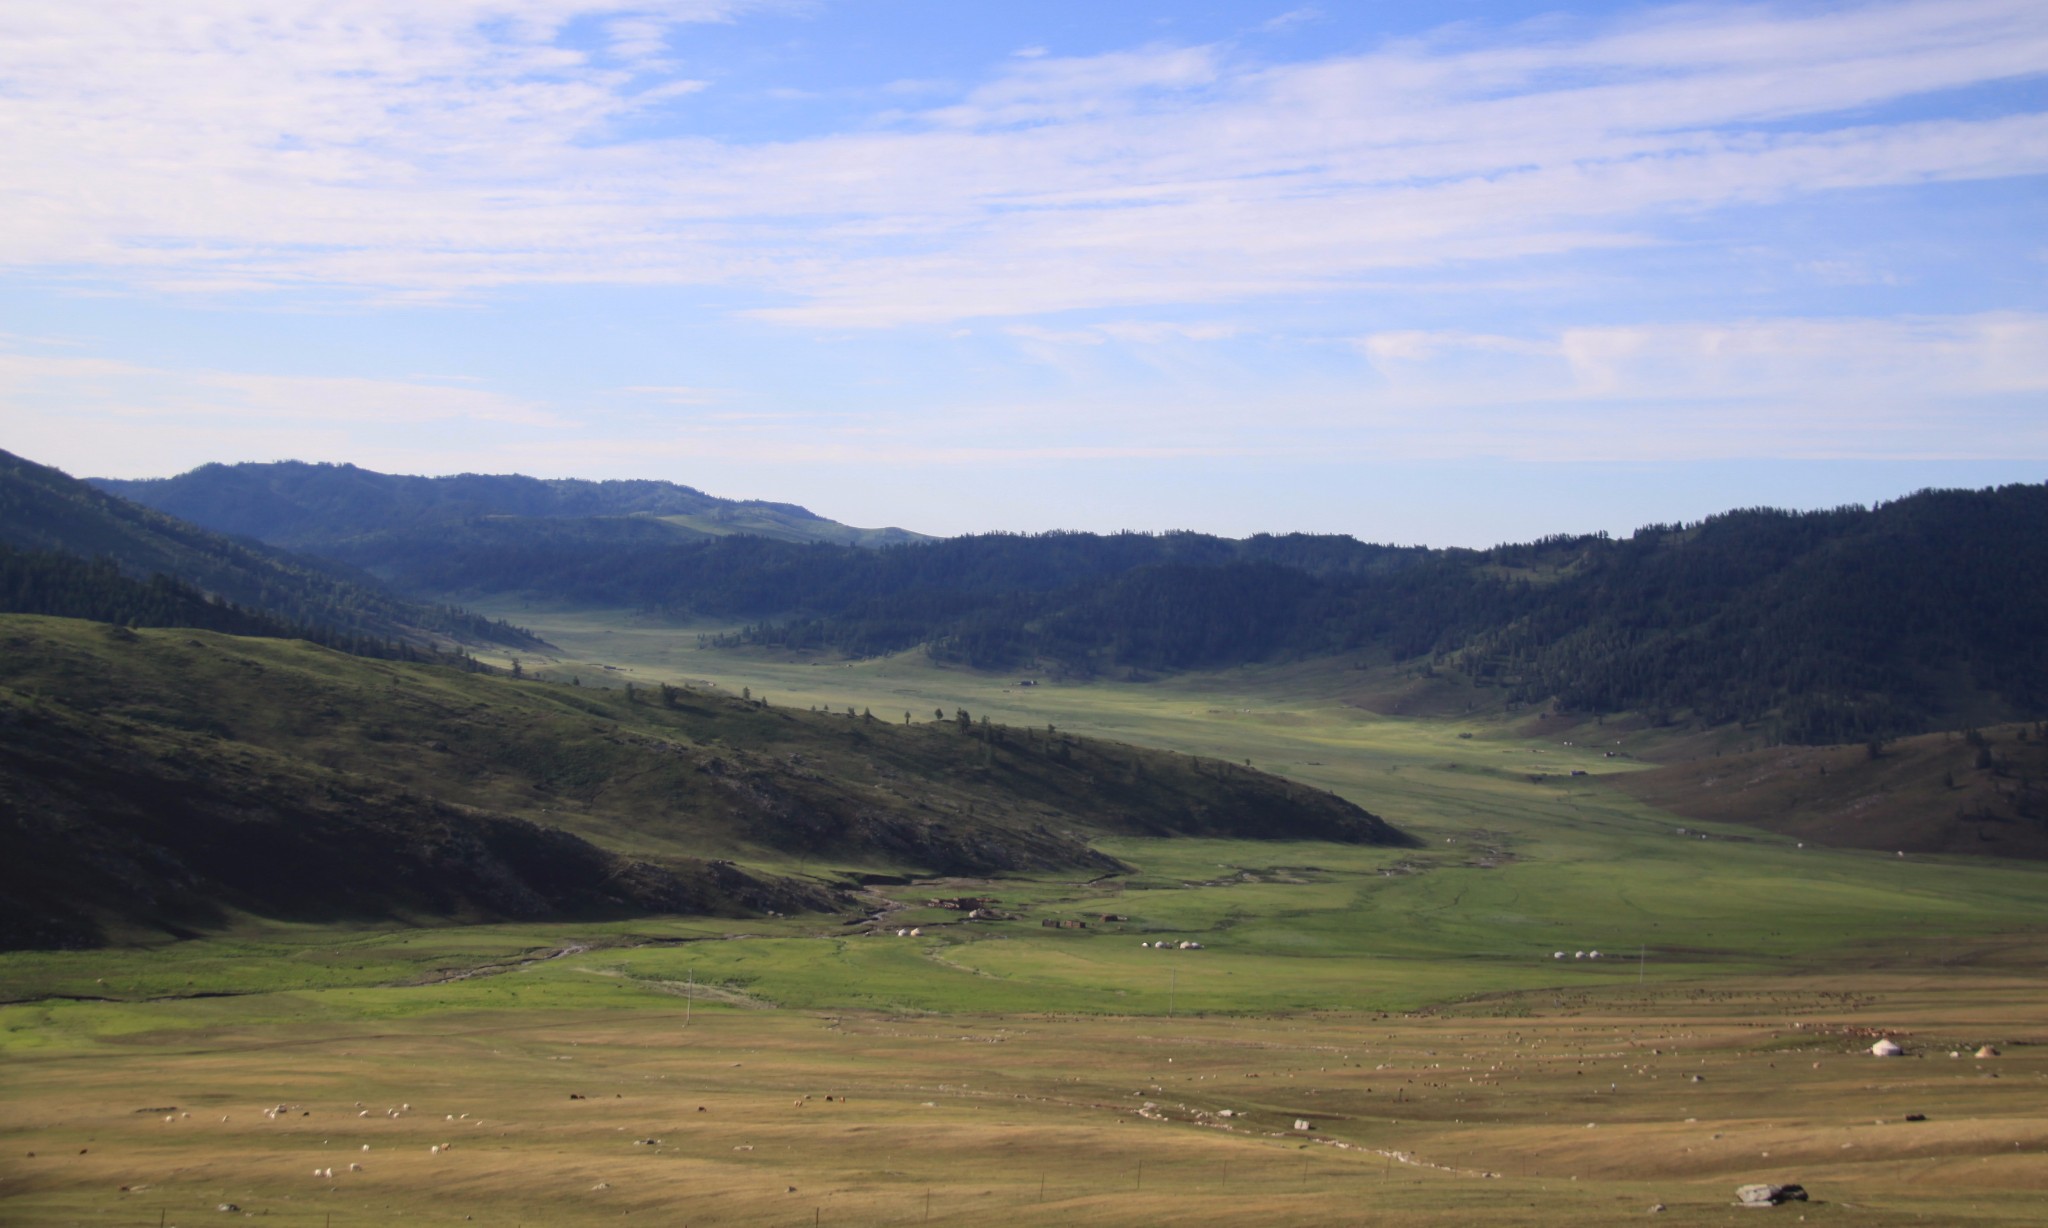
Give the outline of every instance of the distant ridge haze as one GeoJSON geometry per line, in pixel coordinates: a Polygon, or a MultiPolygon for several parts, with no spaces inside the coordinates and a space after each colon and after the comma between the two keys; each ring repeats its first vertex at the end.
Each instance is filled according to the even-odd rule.
{"type": "Polygon", "coordinates": [[[425,476],[387,474],[346,464],[285,461],[268,463],[208,464],[174,477],[155,479],[87,479],[100,489],[220,531],[292,548],[315,548],[355,536],[493,516],[551,519],[633,517],[662,521],[680,537],[711,537],[744,533],[791,541],[823,541],[866,547],[932,540],[902,528],[867,529],[839,524],[792,503],[717,498],[689,486],[658,480],[543,479],[521,475],[470,474],[425,476]]]}

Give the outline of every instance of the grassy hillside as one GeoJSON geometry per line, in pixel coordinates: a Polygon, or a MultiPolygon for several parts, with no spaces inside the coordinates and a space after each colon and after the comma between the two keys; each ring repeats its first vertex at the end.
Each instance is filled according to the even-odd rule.
{"type": "MultiPolygon", "coordinates": [[[[425,604],[392,596],[368,577],[332,563],[296,557],[255,544],[234,541],[215,532],[103,492],[58,471],[0,451],[0,545],[38,554],[56,553],[113,563],[126,577],[143,582],[158,574],[286,624],[317,629],[330,635],[431,644],[449,641],[533,648],[538,642],[520,629],[444,605],[425,604]]],[[[50,583],[45,579],[26,609],[48,609],[50,583]]]]}
{"type": "Polygon", "coordinates": [[[1702,758],[1612,778],[1614,788],[1680,816],[1756,826],[1812,843],[1922,853],[1979,854],[2006,857],[2048,858],[2048,733],[2041,725],[2009,725],[1955,733],[1927,735],[1873,745],[1771,748],[1702,758]]]}
{"type": "Polygon", "coordinates": [[[887,872],[994,872],[1061,867],[1120,868],[1087,843],[1099,835],[1197,834],[1400,843],[1402,835],[1347,801],[1240,767],[1055,733],[944,719],[911,724],[775,708],[760,701],[672,688],[616,692],[352,657],[304,644],[181,631],[135,631],[62,619],[0,618],[0,788],[6,795],[11,941],[89,937],[95,915],[158,927],[209,925],[223,906],[274,916],[464,914],[512,916],[814,905],[718,876],[706,859],[828,860],[839,867],[887,872]]]}

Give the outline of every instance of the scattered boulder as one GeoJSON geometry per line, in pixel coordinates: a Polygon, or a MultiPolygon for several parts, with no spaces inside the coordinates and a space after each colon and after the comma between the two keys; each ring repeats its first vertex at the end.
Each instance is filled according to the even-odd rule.
{"type": "Polygon", "coordinates": [[[1808,1195],[1801,1185],[1793,1184],[1778,1185],[1763,1183],[1753,1183],[1738,1187],[1736,1193],[1738,1205],[1751,1206],[1777,1205],[1791,1201],[1807,1201],[1808,1195]]]}

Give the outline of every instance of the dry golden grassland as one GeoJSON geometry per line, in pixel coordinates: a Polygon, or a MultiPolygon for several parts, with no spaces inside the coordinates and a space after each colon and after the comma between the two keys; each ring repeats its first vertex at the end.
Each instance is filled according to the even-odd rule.
{"type": "Polygon", "coordinates": [[[1971,966],[1740,983],[1503,996],[1413,1015],[1163,1018],[890,1014],[739,1009],[674,1001],[647,1009],[446,1010],[408,1019],[150,1033],[20,1055],[7,1068],[3,1219],[12,1224],[224,1223],[223,1203],[278,1224],[904,1224],[969,1220],[992,1224],[1578,1224],[1638,1218],[1662,1203],[1661,1224],[1750,1223],[1731,1196],[1745,1181],[1801,1182],[1813,1201],[1767,1214],[1822,1224],[2034,1224],[2048,1203],[2048,1049],[2042,1048],[2038,943],[1977,948],[1971,966]],[[1882,1060],[1861,1053],[1878,1030],[1903,1040],[1908,1056],[1882,1060]],[[1970,1057],[1987,1040],[2001,1044],[1999,1058],[1970,1057]]]}

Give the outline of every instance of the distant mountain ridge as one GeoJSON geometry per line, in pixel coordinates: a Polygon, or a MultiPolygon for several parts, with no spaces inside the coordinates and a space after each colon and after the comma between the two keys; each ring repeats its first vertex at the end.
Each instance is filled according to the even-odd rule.
{"type": "MultiPolygon", "coordinates": [[[[1334,535],[1261,535],[1237,541],[1200,534],[989,534],[870,549],[749,532],[706,537],[653,515],[384,519],[382,527],[304,545],[419,596],[452,601],[502,595],[743,624],[740,638],[759,645],[875,656],[922,646],[935,657],[1000,671],[1036,664],[1073,674],[1139,675],[1327,655],[1448,672],[1511,702],[1597,713],[1640,712],[1657,724],[1749,725],[1768,740],[1833,743],[2048,716],[2048,485],[2013,485],[1990,491],[1922,491],[1881,505],[1806,512],[1742,508],[1687,525],[1649,525],[1626,538],[1559,536],[1486,550],[1399,548],[1334,535]]],[[[194,511],[216,527],[264,519],[239,506],[194,511]]],[[[633,488],[607,507],[678,496],[633,488]]]]}
{"type": "Polygon", "coordinates": [[[825,541],[867,547],[930,540],[900,528],[865,529],[839,524],[792,503],[717,498],[687,486],[656,480],[543,479],[519,475],[464,474],[432,477],[381,473],[352,465],[286,461],[269,463],[208,464],[178,476],[158,479],[89,479],[97,488],[225,533],[256,538],[286,548],[320,551],[354,539],[402,535],[481,519],[568,520],[631,518],[678,541],[743,533],[791,541],[825,541]]]}
{"type": "MultiPolygon", "coordinates": [[[[210,596],[259,615],[277,630],[299,627],[339,636],[430,645],[443,642],[531,647],[539,642],[518,628],[452,607],[397,598],[365,575],[334,562],[291,555],[270,546],[232,540],[218,532],[106,493],[56,470],[0,450],[0,545],[14,549],[8,568],[36,586],[18,610],[104,618],[89,607],[112,596],[114,605],[136,606],[134,586],[163,575],[185,587],[166,605],[166,588],[149,600],[152,606],[195,612],[194,602],[210,596]],[[62,564],[64,555],[83,562],[108,561],[129,583],[62,564]],[[62,608],[65,590],[85,585],[97,590],[78,608],[62,608]]],[[[233,631],[250,629],[232,618],[197,623],[233,631]]]]}

